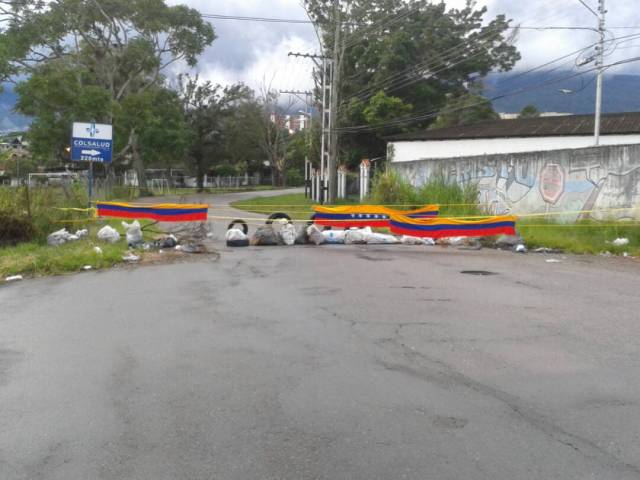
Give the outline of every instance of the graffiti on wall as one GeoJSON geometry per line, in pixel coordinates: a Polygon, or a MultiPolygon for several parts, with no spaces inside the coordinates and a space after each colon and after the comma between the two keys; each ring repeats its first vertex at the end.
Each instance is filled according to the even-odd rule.
{"type": "Polygon", "coordinates": [[[513,213],[517,214],[532,213],[569,212],[561,216],[565,222],[581,218],[601,219],[610,217],[640,219],[640,145],[590,147],[585,149],[483,156],[454,159],[426,160],[396,163],[392,166],[417,187],[435,175],[442,176],[448,181],[464,185],[472,183],[478,186],[479,201],[495,214],[513,213]]]}

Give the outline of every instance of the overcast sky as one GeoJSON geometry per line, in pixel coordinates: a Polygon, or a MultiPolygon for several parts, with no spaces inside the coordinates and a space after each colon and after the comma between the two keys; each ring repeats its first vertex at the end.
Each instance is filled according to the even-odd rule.
{"type": "MultiPolygon", "coordinates": [[[[287,57],[289,51],[318,52],[316,35],[311,25],[282,24],[223,20],[212,20],[218,37],[213,46],[205,52],[198,67],[201,77],[224,84],[242,81],[256,88],[265,80],[274,88],[285,89],[306,89],[310,87],[311,61],[287,57]]],[[[525,26],[596,26],[596,17],[576,0],[479,0],[478,5],[487,5],[489,9],[488,18],[503,12],[517,24],[525,26]]],[[[590,44],[596,40],[595,32],[557,31],[520,31],[517,43],[523,58],[516,68],[521,70],[539,65],[590,44]]],[[[204,13],[231,15],[307,19],[299,0],[190,0],[168,0],[173,4],[184,3],[204,13]]],[[[611,33],[619,36],[640,33],[640,11],[637,7],[638,0],[609,0],[607,24],[612,27],[627,26],[637,27],[637,30],[612,29],[611,33]]],[[[621,44],[607,59],[606,63],[640,55],[640,39],[621,44]]],[[[640,72],[640,63],[612,69],[610,73],[640,72]]],[[[459,7],[465,0],[446,0],[448,7],[459,7]]],[[[575,59],[570,59],[563,65],[572,69],[575,59]]],[[[585,0],[595,9],[597,0],[585,0]]]]}

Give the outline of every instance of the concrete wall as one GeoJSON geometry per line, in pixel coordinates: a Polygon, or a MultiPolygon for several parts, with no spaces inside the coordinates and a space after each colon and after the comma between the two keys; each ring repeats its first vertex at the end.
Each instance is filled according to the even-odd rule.
{"type": "MultiPolygon", "coordinates": [[[[390,166],[399,172],[415,186],[420,186],[433,176],[442,175],[449,181],[455,181],[462,185],[472,183],[477,185],[480,193],[480,202],[487,204],[492,212],[498,214],[510,212],[516,214],[558,212],[574,212],[585,210],[618,209],[633,207],[637,210],[622,210],[591,213],[590,218],[601,219],[612,218],[640,220],[640,145],[625,145],[509,154],[475,156],[455,159],[441,159],[400,162],[392,162],[390,166]]],[[[568,213],[554,217],[565,222],[590,216],[568,213]]]]}
{"type": "MultiPolygon", "coordinates": [[[[394,162],[400,162],[427,159],[452,158],[471,156],[539,151],[551,151],[561,149],[587,148],[593,145],[593,135],[587,136],[522,137],[487,139],[434,140],[426,141],[410,141],[394,142],[390,144],[394,152],[394,162]]],[[[619,145],[640,144],[640,135],[602,135],[601,140],[601,145],[619,145]]]]}

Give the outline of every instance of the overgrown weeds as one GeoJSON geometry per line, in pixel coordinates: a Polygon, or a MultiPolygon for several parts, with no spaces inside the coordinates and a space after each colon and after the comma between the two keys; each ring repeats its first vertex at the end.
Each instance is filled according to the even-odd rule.
{"type": "Polygon", "coordinates": [[[373,182],[371,197],[372,203],[383,205],[400,210],[419,208],[428,204],[440,204],[440,215],[445,216],[475,216],[483,214],[478,204],[478,191],[476,186],[472,184],[461,186],[456,183],[449,183],[442,177],[434,177],[418,189],[402,178],[400,174],[394,170],[389,170],[376,176],[373,182]]]}

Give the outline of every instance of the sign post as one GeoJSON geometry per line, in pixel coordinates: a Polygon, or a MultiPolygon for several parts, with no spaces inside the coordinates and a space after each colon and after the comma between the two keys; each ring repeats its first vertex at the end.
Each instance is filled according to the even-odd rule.
{"type": "Polygon", "coordinates": [[[89,161],[88,187],[89,209],[91,206],[93,179],[93,166],[94,162],[103,163],[111,163],[113,155],[113,130],[112,125],[91,123],[84,123],[76,122],[73,124],[71,144],[71,161],[89,161]]]}

